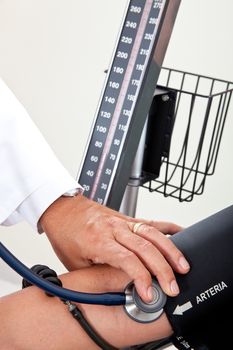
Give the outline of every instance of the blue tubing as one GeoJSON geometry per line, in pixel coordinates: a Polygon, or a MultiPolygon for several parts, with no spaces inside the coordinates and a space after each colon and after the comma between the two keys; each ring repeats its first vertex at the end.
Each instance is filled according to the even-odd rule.
{"type": "Polygon", "coordinates": [[[113,293],[115,292],[107,293],[87,293],[79,292],[64,288],[59,287],[47,281],[39,276],[33,272],[20,261],[0,242],[0,257],[14,270],[20,275],[32,284],[53,295],[58,297],[62,299],[85,304],[93,304],[110,306],[117,305],[124,305],[126,302],[126,298],[125,293],[113,293]]]}

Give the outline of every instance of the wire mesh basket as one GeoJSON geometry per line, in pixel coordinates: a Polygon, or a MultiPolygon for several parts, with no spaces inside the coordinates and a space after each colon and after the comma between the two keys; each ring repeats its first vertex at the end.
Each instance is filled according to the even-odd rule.
{"type": "Polygon", "coordinates": [[[161,155],[161,161],[159,175],[158,177],[141,185],[152,192],[156,191],[162,194],[166,197],[170,196],[176,198],[180,201],[192,201],[194,195],[200,195],[203,193],[207,176],[213,175],[215,170],[226,119],[229,109],[233,88],[233,83],[226,81],[167,68],[162,68],[159,80],[159,86],[169,91],[171,90],[176,93],[176,98],[174,110],[174,123],[170,143],[169,151],[161,155]]]}

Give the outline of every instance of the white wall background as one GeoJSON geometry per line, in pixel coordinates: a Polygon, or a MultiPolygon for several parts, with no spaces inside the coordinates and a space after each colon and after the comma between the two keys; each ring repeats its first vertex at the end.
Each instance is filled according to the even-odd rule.
{"type": "MultiPolygon", "coordinates": [[[[74,177],[76,176],[86,143],[105,77],[104,70],[108,67],[126,4],[127,0],[104,0],[92,1],[70,0],[0,0],[0,74],[26,108],[61,161],[74,177]]],[[[183,0],[180,9],[165,60],[164,65],[171,67],[233,81],[233,47],[232,36],[233,26],[232,22],[233,4],[232,0],[183,0]]],[[[233,109],[231,109],[225,131],[216,174],[207,181],[206,190],[202,196],[194,199],[192,203],[180,203],[174,199],[164,199],[161,195],[152,194],[141,188],[136,216],[173,221],[185,226],[189,225],[232,203],[233,199],[232,173],[233,169],[232,149],[233,109]]],[[[64,269],[57,259],[45,237],[38,235],[25,223],[9,228],[0,227],[0,239],[21,259],[27,264],[44,263],[62,272],[64,269]]],[[[0,262],[0,293],[3,294],[19,288],[12,284],[21,281],[17,275],[0,262]]]]}

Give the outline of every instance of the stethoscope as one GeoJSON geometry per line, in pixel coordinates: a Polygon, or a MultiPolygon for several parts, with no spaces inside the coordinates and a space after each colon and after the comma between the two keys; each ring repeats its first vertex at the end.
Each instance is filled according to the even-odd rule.
{"type": "Polygon", "coordinates": [[[166,302],[166,296],[155,279],[153,279],[152,290],[153,288],[153,300],[148,304],[143,301],[139,296],[133,283],[132,282],[127,285],[124,292],[94,293],[84,293],[60,287],[42,278],[32,271],[20,261],[0,242],[0,257],[16,272],[26,280],[48,293],[58,297],[61,299],[68,300],[84,304],[91,304],[111,306],[123,305],[124,309],[129,317],[138,322],[144,323],[148,323],[153,321],[160,317],[163,312],[163,308],[166,302]]]}

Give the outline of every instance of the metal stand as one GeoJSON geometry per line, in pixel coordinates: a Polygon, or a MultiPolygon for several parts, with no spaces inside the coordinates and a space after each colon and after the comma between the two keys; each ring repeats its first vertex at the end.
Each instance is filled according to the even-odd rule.
{"type": "Polygon", "coordinates": [[[125,191],[119,211],[124,214],[133,217],[135,217],[137,204],[138,194],[139,188],[141,183],[140,180],[142,172],[142,168],[144,152],[145,144],[147,129],[147,121],[146,121],[141,137],[138,148],[132,168],[131,175],[125,191]]]}
{"type": "Polygon", "coordinates": [[[175,105],[176,101],[172,97],[173,93],[161,88],[156,88],[155,91],[153,101],[146,119],[134,161],[132,166],[131,173],[121,204],[119,211],[131,217],[135,218],[139,187],[150,179],[158,177],[162,161],[162,157],[169,154],[170,141],[171,139],[175,105]]]}

